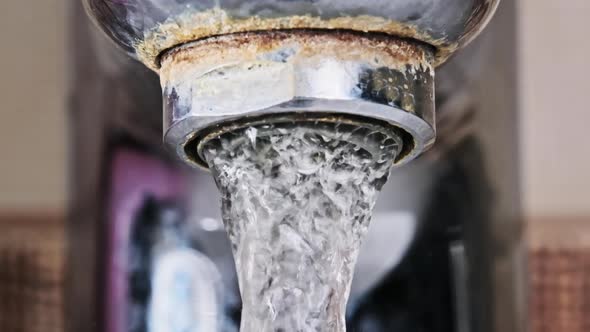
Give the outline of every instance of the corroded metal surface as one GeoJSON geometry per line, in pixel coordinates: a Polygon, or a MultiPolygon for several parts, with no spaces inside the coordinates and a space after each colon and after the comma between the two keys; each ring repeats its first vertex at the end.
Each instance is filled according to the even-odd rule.
{"type": "Polygon", "coordinates": [[[437,63],[441,63],[456,49],[466,44],[478,34],[488,22],[495,10],[499,0],[386,0],[365,1],[345,0],[320,0],[316,1],[300,0],[253,0],[249,1],[229,0],[210,1],[196,0],[183,1],[175,0],[133,0],[125,1],[85,0],[87,9],[106,33],[126,50],[153,68],[158,68],[157,56],[169,48],[202,38],[239,32],[284,29],[343,29],[364,32],[378,32],[413,38],[437,46],[437,63]]]}
{"type": "Polygon", "coordinates": [[[364,15],[352,17],[342,17],[327,19],[309,16],[292,16],[277,18],[262,18],[257,16],[246,18],[233,18],[218,8],[210,11],[193,13],[189,12],[184,14],[170,22],[159,25],[154,29],[146,33],[145,37],[134,44],[139,59],[154,70],[160,68],[159,55],[169,49],[185,43],[210,37],[244,32],[261,31],[280,31],[309,29],[328,30],[348,30],[362,32],[384,33],[399,37],[413,38],[437,47],[437,62],[442,62],[456,47],[455,43],[446,43],[444,39],[437,39],[428,34],[419,30],[414,26],[378,17],[364,15]]]}

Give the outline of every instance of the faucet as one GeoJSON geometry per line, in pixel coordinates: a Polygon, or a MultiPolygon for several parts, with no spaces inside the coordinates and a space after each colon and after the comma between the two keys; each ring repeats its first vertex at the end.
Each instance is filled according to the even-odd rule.
{"type": "MultiPolygon", "coordinates": [[[[492,18],[500,0],[376,0],[372,1],[332,0],[256,0],[250,1],[228,0],[83,0],[88,15],[112,42],[143,66],[113,54],[100,55],[97,75],[118,83],[105,89],[119,100],[105,104],[123,117],[115,122],[153,148],[162,140],[146,130],[147,122],[159,132],[160,118],[152,119],[154,102],[160,103],[154,72],[159,76],[164,108],[164,141],[176,156],[190,166],[205,167],[202,147],[219,134],[253,125],[283,122],[341,122],[387,126],[403,140],[402,150],[394,162],[398,168],[390,181],[396,183],[382,194],[387,198],[377,209],[369,250],[358,279],[368,284],[354,291],[351,313],[357,328],[369,331],[405,330],[506,332],[522,331],[522,267],[518,264],[523,248],[515,186],[513,163],[504,162],[514,156],[512,124],[509,92],[508,101],[472,106],[472,95],[456,87],[455,67],[483,57],[469,53],[476,47],[457,52],[472,42],[492,18]],[[473,129],[471,107],[477,107],[477,115],[503,124],[499,134],[491,126],[473,129]],[[377,316],[384,318],[376,328],[366,328],[377,316]],[[124,62],[123,70],[113,71],[114,62],[124,62]],[[376,263],[382,264],[383,273],[373,274],[376,263]],[[483,143],[470,139],[483,134],[483,143]],[[129,125],[138,117],[145,122],[129,125]],[[416,158],[408,167],[400,167],[416,158]],[[498,159],[506,165],[498,168],[498,159]]],[[[102,227],[100,214],[76,224],[72,257],[90,246],[101,247],[90,230],[102,227]]],[[[68,307],[77,319],[71,331],[86,330],[96,313],[89,296],[68,307]]],[[[71,293],[92,291],[96,283],[83,281],[92,274],[85,264],[95,258],[86,256],[71,265],[78,277],[71,293]]],[[[215,188],[202,181],[195,196],[199,210],[215,209],[208,196],[215,188]]],[[[506,66],[501,64],[499,78],[484,86],[499,87],[501,99],[512,86],[504,83],[506,66]]],[[[78,143],[81,155],[95,154],[103,149],[89,149],[88,140],[78,143]]],[[[77,129],[82,132],[96,124],[88,121],[77,129]]],[[[107,52],[100,39],[93,51],[107,52]]],[[[502,33],[503,47],[510,44],[510,36],[502,33]]],[[[92,167],[85,167],[77,177],[90,173],[92,167]]],[[[80,200],[95,196],[78,194],[80,200]]],[[[76,192],[88,191],[76,184],[76,192]]],[[[208,242],[220,242],[219,236],[208,242]]]]}
{"type": "Polygon", "coordinates": [[[401,165],[415,158],[432,146],[436,137],[434,98],[434,70],[461,48],[474,39],[490,20],[500,0],[385,0],[371,1],[335,0],[303,1],[274,1],[266,0],[244,1],[227,0],[215,1],[133,0],[123,1],[85,0],[86,10],[106,34],[128,53],[159,74],[164,98],[164,141],[183,160],[191,165],[206,167],[201,149],[211,138],[228,131],[259,123],[296,122],[377,122],[396,130],[403,139],[403,149],[394,163],[401,165]]]}

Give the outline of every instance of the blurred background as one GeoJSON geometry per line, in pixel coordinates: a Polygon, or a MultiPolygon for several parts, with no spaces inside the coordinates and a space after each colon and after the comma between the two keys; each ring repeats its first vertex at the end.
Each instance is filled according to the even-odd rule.
{"type": "MultiPolygon", "coordinates": [[[[0,1],[0,11],[2,52],[0,61],[0,331],[63,331],[65,326],[63,289],[67,264],[66,220],[69,213],[68,205],[73,199],[70,188],[78,184],[72,175],[71,132],[72,101],[71,88],[73,59],[69,52],[72,48],[70,24],[71,3],[65,0],[31,1],[0,1]]],[[[590,3],[585,0],[519,0],[515,2],[517,40],[514,60],[518,109],[518,140],[512,143],[519,147],[520,194],[527,231],[529,254],[530,314],[532,331],[588,331],[582,321],[590,319],[590,255],[590,142],[586,135],[590,118],[587,97],[590,90],[588,56],[590,49],[590,3]],[[548,319],[549,313],[554,326],[534,325],[535,320],[548,319]],[[536,272],[551,270],[536,279],[536,272]]],[[[89,163],[84,167],[101,167],[89,163]]]]}

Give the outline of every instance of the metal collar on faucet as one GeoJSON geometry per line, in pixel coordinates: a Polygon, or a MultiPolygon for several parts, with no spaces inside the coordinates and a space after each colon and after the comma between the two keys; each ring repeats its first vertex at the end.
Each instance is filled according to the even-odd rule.
{"type": "Polygon", "coordinates": [[[432,66],[433,48],[415,42],[388,36],[372,36],[346,32],[302,31],[245,33],[212,38],[175,48],[163,56],[160,73],[165,99],[165,140],[187,162],[204,165],[198,151],[198,143],[209,136],[256,123],[311,121],[379,122],[401,129],[405,148],[396,163],[404,163],[428,148],[434,141],[434,76],[432,66]]]}

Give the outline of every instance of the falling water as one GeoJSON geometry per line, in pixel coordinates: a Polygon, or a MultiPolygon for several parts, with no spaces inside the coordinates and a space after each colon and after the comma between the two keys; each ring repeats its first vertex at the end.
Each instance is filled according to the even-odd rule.
{"type": "Polygon", "coordinates": [[[401,147],[401,142],[397,135],[378,126],[342,124],[311,123],[306,125],[298,124],[262,125],[228,133],[208,143],[202,152],[212,170],[222,195],[222,213],[225,226],[230,238],[239,276],[239,282],[243,303],[241,332],[345,331],[345,313],[354,267],[362,240],[366,233],[378,193],[387,180],[392,163],[401,147]]]}

